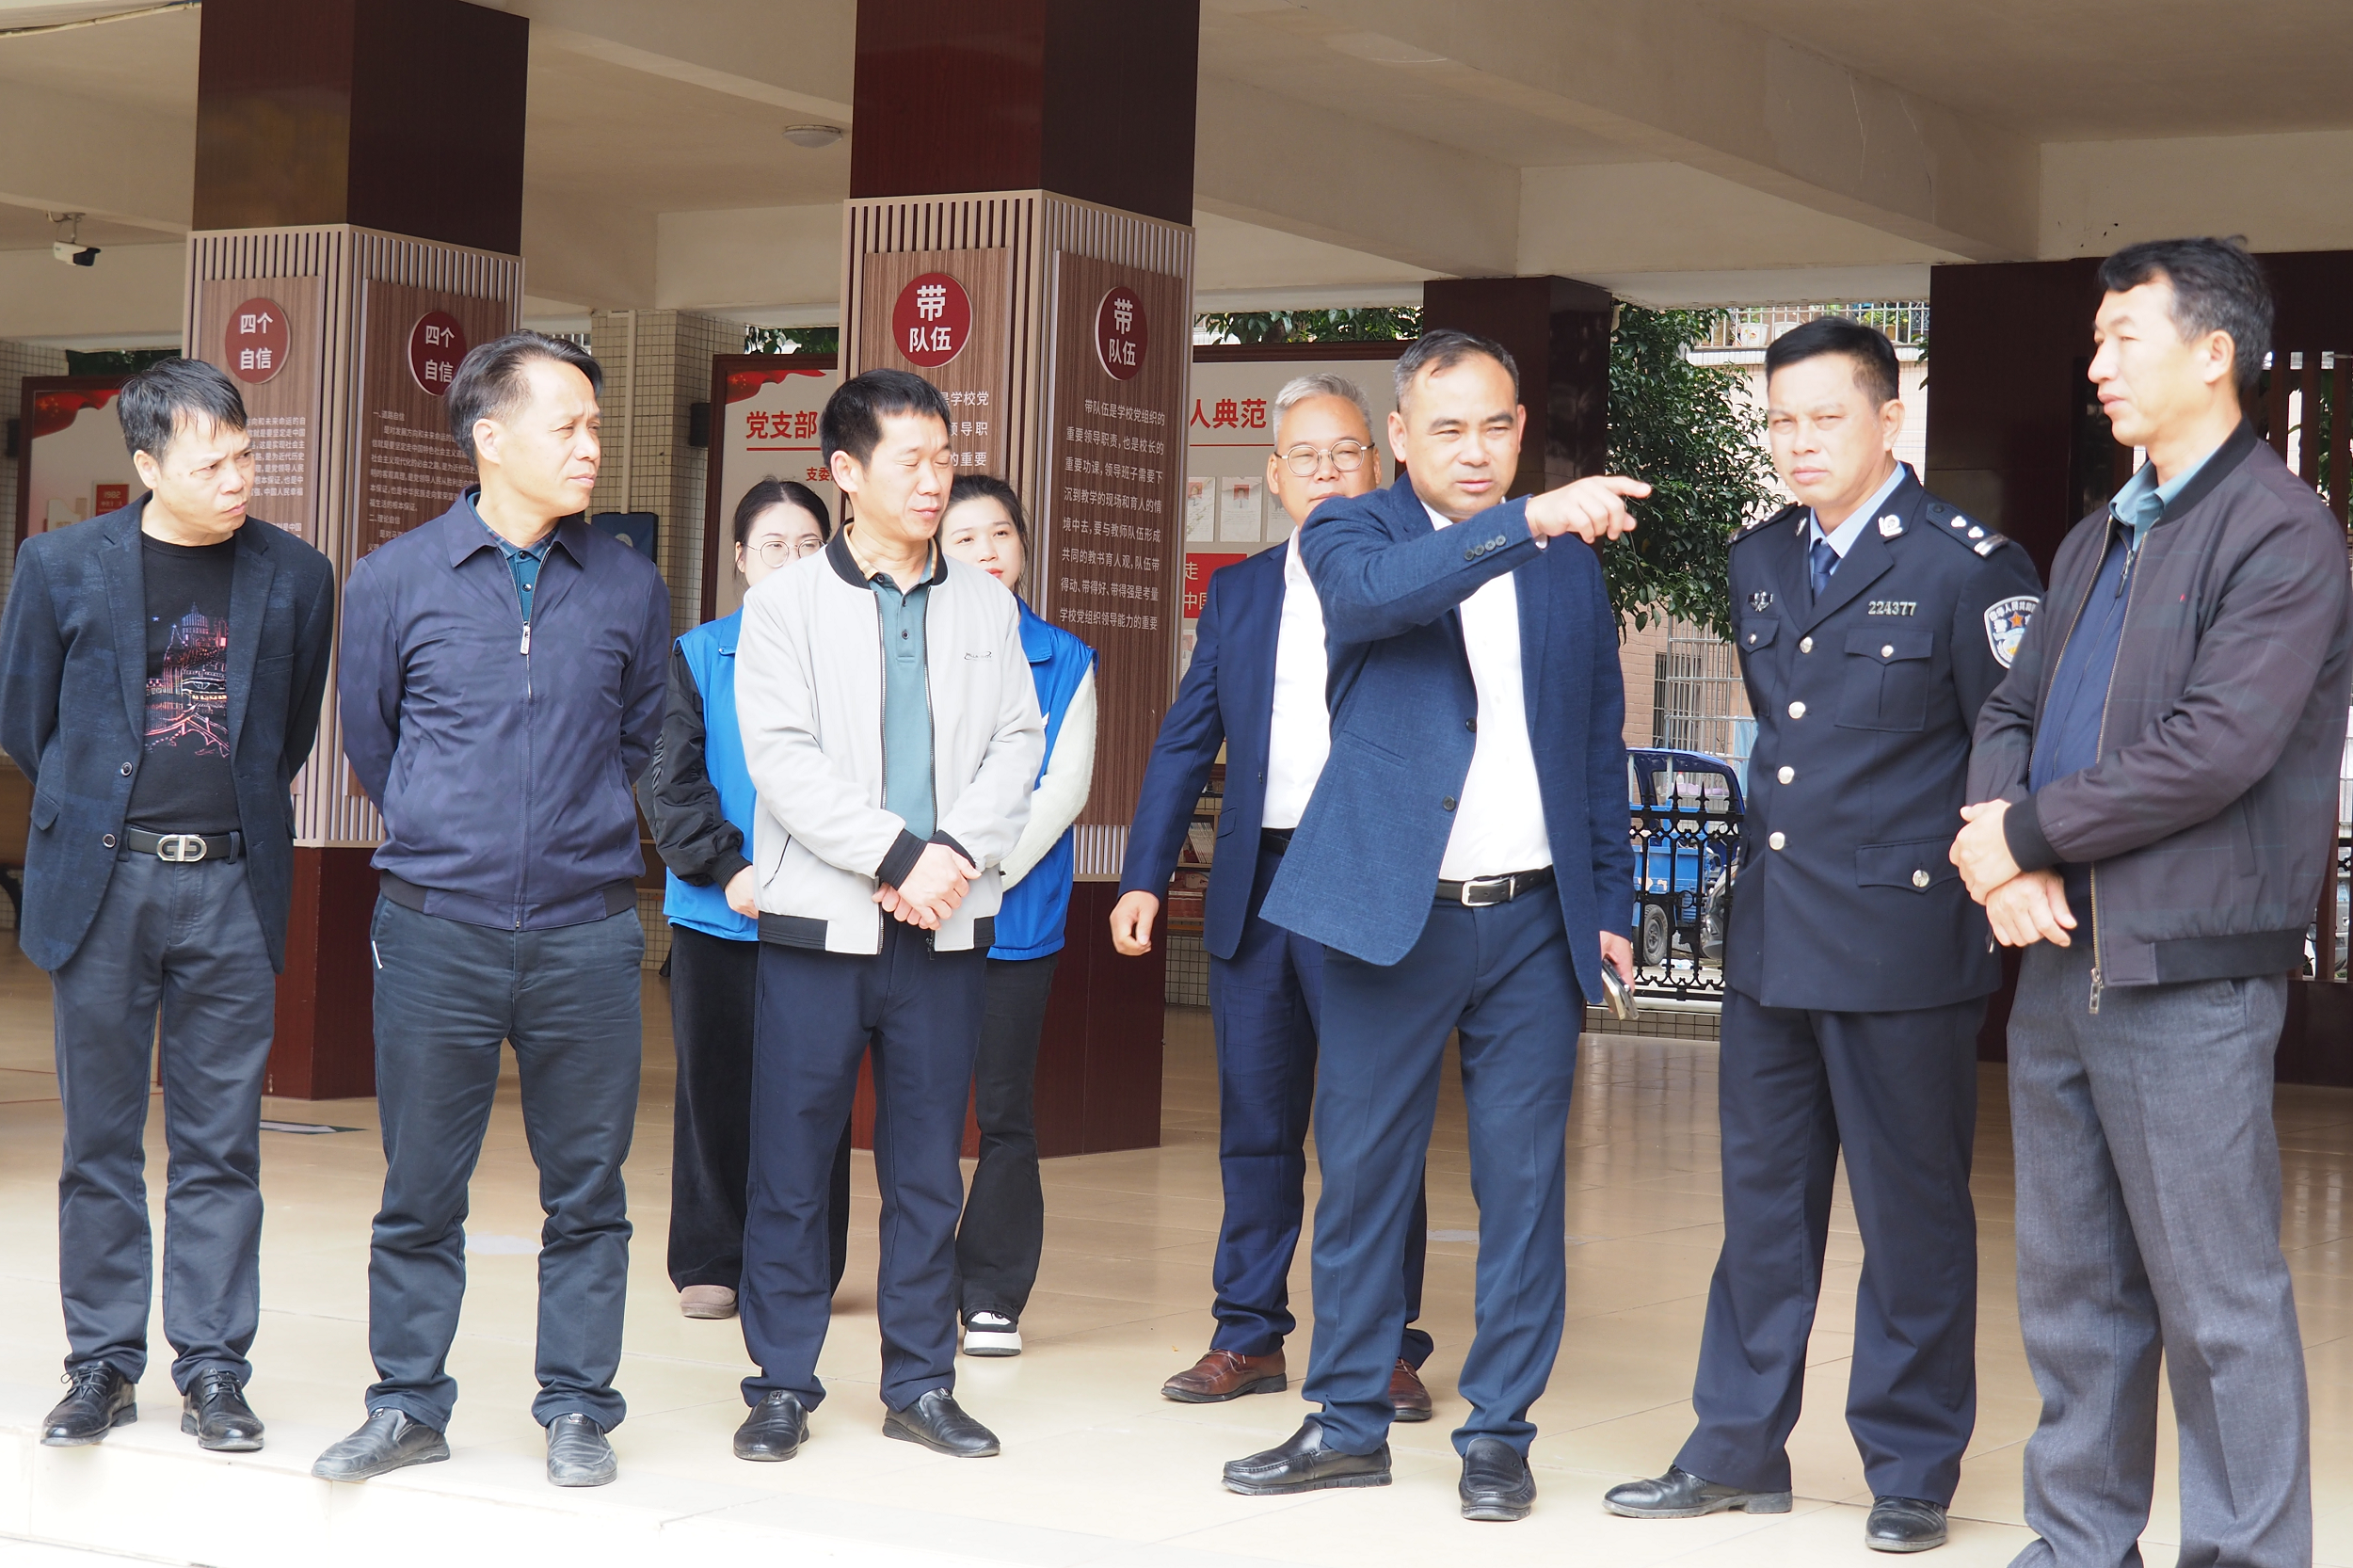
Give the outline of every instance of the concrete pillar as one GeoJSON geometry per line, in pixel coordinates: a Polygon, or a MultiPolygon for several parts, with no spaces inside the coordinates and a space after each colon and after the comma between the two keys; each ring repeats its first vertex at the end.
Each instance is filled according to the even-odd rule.
{"type": "Polygon", "coordinates": [[[1107,920],[1144,760],[1174,690],[1180,610],[1182,456],[1192,314],[1192,188],[1198,0],[1112,7],[1082,0],[859,0],[851,190],[846,228],[842,355],[847,373],[889,364],[929,376],[951,395],[962,464],[1004,477],[1022,493],[1032,518],[1032,567],[1025,590],[1036,610],[1081,635],[1097,649],[1100,733],[1092,798],[1077,830],[1080,876],[1040,1055],[1036,1098],[1041,1151],[1062,1154],[1159,1144],[1163,955],[1123,960],[1110,949],[1107,920]],[[952,285],[948,338],[911,346],[896,307],[936,274],[952,285]]]}

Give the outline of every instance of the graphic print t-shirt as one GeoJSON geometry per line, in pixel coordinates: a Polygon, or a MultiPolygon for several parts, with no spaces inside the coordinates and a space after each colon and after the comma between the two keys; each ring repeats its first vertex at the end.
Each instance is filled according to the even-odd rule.
{"type": "Polygon", "coordinates": [[[127,825],[151,832],[224,835],[241,826],[230,755],[228,707],[229,615],[236,541],[206,546],[180,546],[142,536],[147,644],[147,698],[142,757],[126,817],[127,825]]]}

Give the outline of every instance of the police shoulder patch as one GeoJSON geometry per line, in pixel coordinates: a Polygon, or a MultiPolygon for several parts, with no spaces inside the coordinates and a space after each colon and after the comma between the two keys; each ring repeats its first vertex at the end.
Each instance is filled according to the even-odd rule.
{"type": "Polygon", "coordinates": [[[2010,666],[2029,624],[2041,602],[2039,596],[2021,595],[2006,598],[1987,607],[1983,616],[1990,648],[1997,663],[2006,669],[2010,666]]]}

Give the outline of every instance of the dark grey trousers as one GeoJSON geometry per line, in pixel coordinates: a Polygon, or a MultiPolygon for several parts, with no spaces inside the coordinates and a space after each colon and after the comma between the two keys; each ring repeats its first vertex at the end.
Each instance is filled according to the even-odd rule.
{"type": "Polygon", "coordinates": [[[2106,989],[2091,1013],[2089,928],[2069,950],[2040,944],[2025,951],[2009,1032],[2022,1331],[2044,1411],[2025,1457],[2025,1516],[2040,1538],[2016,1558],[2014,1568],[2137,1568],[2153,1488],[2160,1354],[2169,1380],[2179,1432],[2183,1565],[2301,1568],[2313,1558],[2307,1386],[2291,1280],[2280,1249],[2281,1175],[2272,1111],[2273,1060],[2286,1001],[2282,976],[2106,989]]]}
{"type": "Polygon", "coordinates": [[[370,1270],[370,1347],[380,1379],[367,1393],[369,1409],[395,1408],[433,1429],[446,1430],[457,1392],[445,1362],[456,1330],[465,1284],[464,1232],[470,1178],[479,1156],[498,1085],[503,1040],[516,1048],[525,1138],[538,1172],[542,1210],[535,1416],[543,1426],[563,1414],[584,1414],[608,1432],[621,1421],[625,1404],[611,1384],[620,1356],[630,1224],[622,1176],[637,1104],[642,1051],[640,985],[644,934],[634,910],[562,929],[508,931],[436,918],[379,899],[373,921],[376,1088],[387,1167],[382,1206],[374,1225],[370,1270]]]}
{"type": "Polygon", "coordinates": [[[258,1245],[264,1208],[258,1181],[260,1103],[274,1025],[275,978],[241,861],[171,865],[147,855],[120,858],[90,929],[72,957],[53,974],[56,1063],[66,1126],[59,1194],[59,1274],[70,1349],[68,1368],[103,1361],[136,1383],[145,1371],[152,1264],[142,1145],[159,1019],[165,1125],[168,1151],[163,1296],[165,1336],[177,1352],[172,1379],[184,1392],[201,1369],[219,1367],[247,1381],[258,1316],[258,1245]]]}

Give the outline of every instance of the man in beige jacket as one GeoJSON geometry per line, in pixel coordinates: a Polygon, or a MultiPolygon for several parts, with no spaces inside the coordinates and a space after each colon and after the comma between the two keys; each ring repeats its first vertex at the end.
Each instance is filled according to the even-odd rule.
{"type": "Polygon", "coordinates": [[[753,847],[761,941],[741,1319],[757,1374],[743,1384],[751,1412],[733,1440],[738,1458],[779,1462],[795,1454],[824,1390],[814,1370],[831,1312],[825,1237],[830,1161],[866,1051],[873,1052],[884,1267],[878,1288],[887,1434],[963,1458],[996,1454],[997,1438],[954,1402],[953,1233],[963,1199],[959,1157],[1002,858],[1017,841],[1044,750],[1044,729],[1012,596],[985,572],[943,555],[935,536],[953,475],[945,399],[919,376],[885,369],[851,378],[829,399],[819,428],[826,461],[856,514],[824,551],[776,573],[747,596],[738,652],[737,703],[748,770],[760,795],[753,847]]]}

